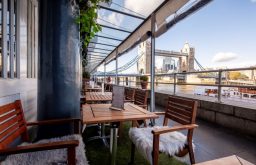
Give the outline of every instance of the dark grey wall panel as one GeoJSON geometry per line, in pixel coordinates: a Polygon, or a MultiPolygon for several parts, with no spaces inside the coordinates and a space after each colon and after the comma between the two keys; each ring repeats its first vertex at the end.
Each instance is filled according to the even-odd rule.
{"type": "MultiPolygon", "coordinates": [[[[69,0],[41,0],[39,3],[39,52],[38,98],[38,119],[40,120],[62,118],[80,117],[80,94],[79,67],[80,63],[79,46],[79,30],[75,20],[74,8],[71,4],[69,0]]],[[[42,138],[46,133],[49,137],[54,136],[58,136],[70,133],[71,129],[67,125],[62,127],[58,127],[40,128],[39,134],[42,138]]]]}

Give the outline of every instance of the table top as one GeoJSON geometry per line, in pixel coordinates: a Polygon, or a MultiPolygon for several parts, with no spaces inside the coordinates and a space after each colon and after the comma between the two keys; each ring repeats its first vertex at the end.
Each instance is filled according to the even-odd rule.
{"type": "Polygon", "coordinates": [[[85,95],[86,102],[99,101],[111,101],[112,99],[112,93],[110,92],[104,92],[104,96],[102,93],[103,92],[86,92],[85,95]]]}
{"type": "Polygon", "coordinates": [[[235,155],[231,155],[233,156],[230,156],[222,158],[217,159],[204,162],[196,164],[194,165],[242,165],[240,164],[247,165],[253,165],[253,164],[235,155]]]}
{"type": "Polygon", "coordinates": [[[112,122],[131,121],[149,119],[158,118],[158,115],[157,115],[146,110],[134,104],[130,103],[126,103],[125,102],[124,107],[125,110],[120,111],[108,109],[110,108],[111,104],[87,104],[83,105],[83,123],[86,124],[92,124],[101,123],[112,122]]]}
{"type": "Polygon", "coordinates": [[[101,87],[97,87],[91,88],[92,87],[88,88],[85,88],[86,91],[101,91],[103,89],[101,87]]]}

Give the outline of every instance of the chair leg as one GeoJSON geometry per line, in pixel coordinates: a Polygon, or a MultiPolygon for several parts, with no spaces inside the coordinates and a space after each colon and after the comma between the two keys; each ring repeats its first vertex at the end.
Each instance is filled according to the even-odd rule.
{"type": "Polygon", "coordinates": [[[68,154],[67,152],[68,156],[68,165],[76,165],[76,152],[75,147],[69,147],[68,150],[68,154]]]}
{"type": "Polygon", "coordinates": [[[148,121],[144,120],[144,127],[147,127],[147,122],[148,121]]]}
{"type": "Polygon", "coordinates": [[[131,158],[129,164],[130,165],[134,164],[135,154],[135,145],[132,141],[131,150],[131,158]]]}
{"type": "Polygon", "coordinates": [[[153,165],[158,165],[159,151],[159,141],[160,135],[154,135],[153,138],[153,149],[152,156],[153,160],[152,161],[153,165]]]}
{"type": "Polygon", "coordinates": [[[119,128],[118,131],[118,137],[121,138],[122,137],[123,129],[123,122],[120,122],[119,128]]]}
{"type": "Polygon", "coordinates": [[[191,143],[190,141],[188,146],[190,159],[191,164],[195,164],[195,161],[193,149],[192,142],[191,143]]]}
{"type": "Polygon", "coordinates": [[[191,164],[195,164],[195,160],[194,156],[193,147],[192,140],[193,130],[189,130],[188,133],[188,147],[190,159],[191,164]]]}

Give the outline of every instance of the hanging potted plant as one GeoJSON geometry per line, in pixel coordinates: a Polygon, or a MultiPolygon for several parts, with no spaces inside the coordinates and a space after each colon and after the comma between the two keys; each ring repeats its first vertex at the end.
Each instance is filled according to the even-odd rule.
{"type": "Polygon", "coordinates": [[[90,73],[86,71],[84,71],[82,77],[83,75],[83,80],[85,81],[89,81],[90,79],[90,73]]]}
{"type": "Polygon", "coordinates": [[[142,89],[147,89],[148,83],[148,77],[146,76],[141,76],[140,79],[142,89]]]}

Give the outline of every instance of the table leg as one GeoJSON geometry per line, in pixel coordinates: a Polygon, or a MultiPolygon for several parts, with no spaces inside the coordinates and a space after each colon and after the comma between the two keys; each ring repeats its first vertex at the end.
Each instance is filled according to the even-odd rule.
{"type": "Polygon", "coordinates": [[[111,143],[110,147],[111,159],[111,165],[116,165],[116,161],[117,145],[117,136],[119,123],[111,123],[111,143]]]}
{"type": "Polygon", "coordinates": [[[101,131],[100,135],[103,141],[104,145],[108,147],[109,145],[106,139],[105,130],[105,125],[103,122],[101,125],[101,131]]]}
{"type": "MultiPolygon", "coordinates": [[[[101,139],[105,146],[108,147],[109,147],[109,145],[107,141],[107,138],[110,138],[110,136],[106,136],[105,133],[105,124],[103,123],[101,124],[100,125],[100,129],[99,136],[94,136],[87,139],[87,142],[94,140],[96,140],[101,139]]],[[[94,126],[96,125],[91,125],[94,126]]]]}

